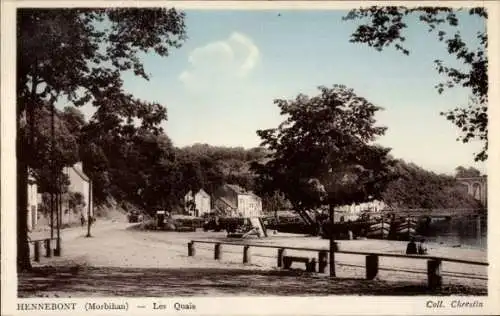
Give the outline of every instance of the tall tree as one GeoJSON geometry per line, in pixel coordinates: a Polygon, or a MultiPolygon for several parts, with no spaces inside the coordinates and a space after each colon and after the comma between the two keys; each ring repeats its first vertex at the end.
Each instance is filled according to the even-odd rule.
{"type": "Polygon", "coordinates": [[[467,13],[480,19],[485,22],[488,16],[485,8],[479,7],[467,9],[457,9],[441,7],[419,7],[411,8],[390,6],[386,7],[374,7],[352,10],[343,19],[348,20],[363,20],[351,37],[351,42],[358,43],[364,43],[380,51],[393,44],[394,48],[409,56],[411,50],[403,45],[406,39],[403,33],[408,26],[407,21],[415,17],[429,26],[429,30],[437,35],[438,40],[445,43],[449,54],[454,57],[462,65],[458,66],[446,65],[443,61],[438,59],[434,61],[436,70],[446,77],[445,81],[436,85],[437,92],[442,93],[447,88],[461,86],[470,90],[471,96],[468,104],[457,105],[457,108],[440,113],[457,126],[464,134],[458,139],[466,143],[476,138],[484,144],[482,150],[474,155],[477,161],[483,161],[487,159],[488,140],[487,136],[488,128],[488,74],[487,41],[486,22],[482,28],[477,30],[476,41],[468,41],[463,38],[460,32],[460,22],[467,13]]]}
{"type": "MultiPolygon", "coordinates": [[[[333,228],[334,215],[333,210],[337,206],[361,202],[380,197],[388,180],[391,162],[388,149],[373,144],[377,136],[383,135],[386,128],[375,125],[374,115],[380,108],[359,96],[352,90],[341,85],[334,85],[333,88],[319,87],[320,95],[311,98],[301,94],[294,100],[274,100],[281,110],[281,114],[287,117],[277,128],[257,131],[265,146],[273,152],[273,157],[266,163],[253,165],[266,187],[282,192],[302,216],[307,217],[303,211],[325,205],[330,205],[330,222],[333,228]]],[[[330,262],[334,262],[334,243],[333,233],[330,237],[330,262]]],[[[330,265],[330,275],[335,276],[334,265],[330,265]]]]}
{"type": "Polygon", "coordinates": [[[322,204],[343,205],[377,198],[382,193],[391,162],[388,155],[389,149],[373,144],[376,137],[384,134],[386,128],[375,125],[374,115],[380,108],[361,97],[357,96],[353,90],[341,85],[334,85],[333,88],[320,87],[320,94],[312,98],[301,94],[294,100],[274,100],[281,110],[281,114],[289,117],[276,128],[257,131],[263,141],[263,145],[274,152],[267,163],[253,165],[262,182],[267,183],[267,188],[281,190],[296,209],[307,209],[317,207],[322,204]],[[321,195],[322,186],[325,194],[321,195]]]}
{"type": "Polygon", "coordinates": [[[467,167],[460,166],[455,169],[457,178],[479,177],[481,176],[481,172],[477,169],[473,167],[465,168],[467,167]]]}
{"type": "MultiPolygon", "coordinates": [[[[33,141],[31,147],[32,153],[30,168],[37,182],[39,189],[43,192],[54,192],[61,186],[55,185],[55,179],[59,179],[63,180],[62,171],[64,166],[74,164],[78,159],[78,135],[74,132],[72,122],[62,111],[54,110],[54,133],[52,136],[51,121],[51,110],[47,106],[43,106],[36,109],[33,114],[35,122],[39,122],[34,126],[33,134],[33,141]]],[[[19,132],[25,135],[30,131],[23,127],[19,132]]]]}
{"type": "MultiPolygon", "coordinates": [[[[17,118],[18,130],[28,125],[30,132],[35,124],[33,117],[35,108],[47,103],[51,106],[63,98],[72,105],[79,106],[89,103],[98,108],[92,120],[94,134],[106,135],[108,130],[118,132],[132,123],[134,118],[138,119],[142,128],[158,131],[160,122],[166,119],[166,109],[160,104],[138,100],[124,90],[121,76],[123,72],[132,71],[136,76],[149,79],[140,58],[141,54],[152,52],[166,57],[172,47],[179,47],[186,38],[183,14],[174,9],[157,8],[151,9],[126,8],[120,9],[79,9],[19,9],[17,15],[17,118]]],[[[19,270],[30,269],[26,216],[26,187],[28,166],[33,163],[32,138],[19,135],[17,139],[18,215],[18,248],[17,257],[19,270]]]]}

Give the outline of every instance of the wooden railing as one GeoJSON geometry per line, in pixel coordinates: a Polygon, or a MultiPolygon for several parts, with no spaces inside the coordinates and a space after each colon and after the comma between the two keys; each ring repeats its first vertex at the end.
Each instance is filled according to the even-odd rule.
{"type": "Polygon", "coordinates": [[[59,256],[61,255],[61,251],[60,247],[61,239],[59,238],[54,237],[52,238],[42,238],[33,240],[29,240],[30,243],[33,243],[34,249],[34,261],[39,263],[40,259],[40,249],[41,243],[43,243],[45,250],[45,257],[49,258],[52,257],[53,250],[52,247],[52,241],[56,241],[57,244],[54,252],[54,256],[59,256]]]}
{"type": "MultiPolygon", "coordinates": [[[[379,257],[394,257],[414,259],[427,260],[427,265],[428,287],[431,289],[439,288],[442,284],[441,265],[443,261],[450,262],[473,265],[488,266],[487,262],[467,260],[452,258],[423,255],[411,255],[356,251],[337,250],[334,252],[344,254],[361,255],[366,256],[365,262],[366,272],[366,279],[372,280],[377,276],[379,268],[379,257]]],[[[243,263],[248,265],[251,261],[250,247],[263,248],[272,248],[277,249],[277,267],[283,267],[283,258],[286,254],[286,250],[290,250],[314,252],[318,252],[318,258],[317,260],[319,273],[325,273],[328,262],[328,249],[320,248],[295,247],[245,243],[226,242],[202,240],[191,240],[188,244],[188,256],[195,256],[195,243],[214,244],[214,260],[221,260],[222,254],[222,245],[239,246],[243,246],[243,263]]],[[[314,266],[313,270],[315,273],[316,269],[314,266]]]]}

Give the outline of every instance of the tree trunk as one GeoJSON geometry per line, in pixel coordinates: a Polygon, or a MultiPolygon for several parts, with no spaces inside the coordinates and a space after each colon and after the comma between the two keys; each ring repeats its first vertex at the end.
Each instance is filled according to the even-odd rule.
{"type": "Polygon", "coordinates": [[[193,216],[198,216],[196,209],[195,194],[194,190],[190,191],[192,192],[192,202],[193,216]]]}
{"type": "Polygon", "coordinates": [[[330,225],[329,246],[329,267],[330,277],[334,277],[336,276],[335,269],[335,248],[334,227],[334,205],[330,203],[329,208],[330,225]]]}
{"type": "MultiPolygon", "coordinates": [[[[31,268],[30,255],[28,239],[27,211],[28,209],[27,197],[28,177],[28,167],[25,161],[20,158],[19,147],[20,147],[18,143],[17,166],[17,267],[18,273],[22,271],[30,270],[31,268]]],[[[20,136],[18,136],[18,142],[21,142],[20,136]]]]}

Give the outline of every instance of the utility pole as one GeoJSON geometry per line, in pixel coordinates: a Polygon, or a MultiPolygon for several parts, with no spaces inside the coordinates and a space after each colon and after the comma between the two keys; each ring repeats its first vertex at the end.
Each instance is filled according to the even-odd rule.
{"type": "Polygon", "coordinates": [[[91,236],[91,232],[92,218],[93,214],[91,214],[92,196],[92,182],[89,178],[89,199],[88,203],[87,220],[87,236],[85,237],[93,237],[91,236]]]}

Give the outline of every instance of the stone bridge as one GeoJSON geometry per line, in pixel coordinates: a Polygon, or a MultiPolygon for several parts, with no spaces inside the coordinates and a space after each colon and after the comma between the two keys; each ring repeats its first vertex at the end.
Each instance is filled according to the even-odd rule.
{"type": "Polygon", "coordinates": [[[487,176],[481,176],[479,177],[457,178],[457,182],[462,185],[463,185],[467,193],[472,196],[477,200],[479,200],[485,207],[487,204],[487,176]]]}

